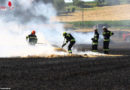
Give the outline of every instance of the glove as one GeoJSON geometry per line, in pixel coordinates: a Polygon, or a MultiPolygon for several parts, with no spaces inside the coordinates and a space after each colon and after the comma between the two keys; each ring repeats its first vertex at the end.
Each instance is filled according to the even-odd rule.
{"type": "Polygon", "coordinates": [[[26,40],[30,37],[26,36],[26,40]]]}
{"type": "Polygon", "coordinates": [[[65,42],[62,46],[62,49],[66,44],[65,42]]]}
{"type": "Polygon", "coordinates": [[[114,35],[114,33],[111,34],[114,35]]]}

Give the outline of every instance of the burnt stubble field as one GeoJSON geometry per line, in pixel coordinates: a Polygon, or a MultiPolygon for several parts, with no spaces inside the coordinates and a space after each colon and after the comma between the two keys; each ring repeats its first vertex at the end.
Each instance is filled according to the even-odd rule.
{"type": "Polygon", "coordinates": [[[0,88],[11,88],[11,90],[130,90],[130,49],[116,48],[112,48],[111,53],[116,54],[121,54],[125,56],[117,57],[107,57],[101,56],[93,58],[85,57],[87,58],[79,57],[70,57],[48,58],[1,58],[0,61],[0,88]]]}

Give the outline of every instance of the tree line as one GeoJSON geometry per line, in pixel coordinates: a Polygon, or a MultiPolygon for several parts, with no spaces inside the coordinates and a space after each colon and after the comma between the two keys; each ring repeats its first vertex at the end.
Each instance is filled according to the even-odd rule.
{"type": "MultiPolygon", "coordinates": [[[[96,3],[96,6],[106,6],[115,5],[126,4],[130,4],[130,0],[96,0],[92,3],[96,3]]],[[[53,2],[54,7],[58,10],[63,10],[65,8],[66,4],[64,1],[65,0],[52,0],[53,2]]],[[[84,2],[81,0],[73,0],[72,6],[73,5],[74,6],[81,7],[81,8],[86,6],[88,2],[84,2]]]]}
{"type": "Polygon", "coordinates": [[[126,4],[130,4],[130,0],[94,0],[98,3],[96,4],[100,6],[101,5],[115,5],[126,4]]]}

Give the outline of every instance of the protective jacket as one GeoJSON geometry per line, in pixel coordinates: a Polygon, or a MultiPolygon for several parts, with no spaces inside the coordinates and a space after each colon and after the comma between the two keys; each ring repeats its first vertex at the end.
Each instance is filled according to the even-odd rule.
{"type": "Polygon", "coordinates": [[[92,39],[93,43],[91,44],[96,45],[98,44],[99,34],[97,31],[92,39]]]}
{"type": "Polygon", "coordinates": [[[114,33],[108,30],[107,30],[103,32],[104,40],[105,41],[110,41],[110,35],[111,37],[114,33]]]}
{"type": "Polygon", "coordinates": [[[64,36],[66,40],[66,42],[67,44],[70,40],[70,42],[74,42],[75,40],[75,39],[70,33],[66,33],[68,34],[64,36]]]}
{"type": "Polygon", "coordinates": [[[28,41],[31,45],[35,45],[37,42],[37,36],[35,34],[31,34],[27,36],[26,39],[27,41],[28,39],[28,41]]]}

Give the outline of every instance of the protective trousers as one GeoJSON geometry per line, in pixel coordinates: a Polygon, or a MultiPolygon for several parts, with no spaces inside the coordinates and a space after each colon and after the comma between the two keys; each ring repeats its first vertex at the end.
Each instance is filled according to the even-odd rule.
{"type": "Polygon", "coordinates": [[[71,41],[69,45],[68,46],[68,52],[71,53],[72,53],[71,47],[72,49],[72,47],[75,43],[75,41],[71,41]]]}
{"type": "Polygon", "coordinates": [[[98,48],[97,49],[98,45],[99,44],[92,44],[92,50],[93,52],[97,52],[98,48]]]}
{"type": "Polygon", "coordinates": [[[109,54],[109,41],[105,41],[104,40],[103,45],[104,54],[109,54]]]}

